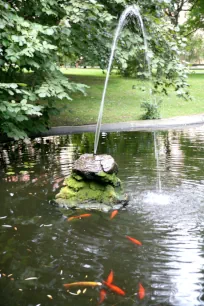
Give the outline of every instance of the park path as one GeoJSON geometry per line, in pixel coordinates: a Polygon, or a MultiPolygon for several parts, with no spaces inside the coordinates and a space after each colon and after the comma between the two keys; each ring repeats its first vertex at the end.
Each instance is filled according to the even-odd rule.
{"type": "MultiPolygon", "coordinates": [[[[195,125],[199,125],[204,124],[204,114],[198,114],[200,115],[182,116],[164,119],[146,120],[140,120],[127,122],[111,123],[101,124],[101,132],[134,131],[142,131],[140,130],[149,131],[163,130],[172,129],[183,128],[195,125]]],[[[41,134],[41,136],[61,135],[78,133],[87,132],[95,132],[96,126],[95,124],[93,125],[71,126],[60,126],[51,128],[47,131],[41,134]]]]}

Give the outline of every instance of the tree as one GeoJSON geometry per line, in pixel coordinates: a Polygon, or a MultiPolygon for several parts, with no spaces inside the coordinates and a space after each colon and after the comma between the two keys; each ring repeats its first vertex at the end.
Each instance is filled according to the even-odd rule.
{"type": "Polygon", "coordinates": [[[201,30],[204,31],[204,4],[203,0],[197,0],[191,1],[189,0],[191,4],[188,17],[186,24],[186,36],[188,36],[197,31],[197,30],[201,30]]]}
{"type": "Polygon", "coordinates": [[[186,20],[183,26],[182,25],[182,30],[183,34],[187,36],[195,32],[200,29],[204,30],[204,1],[202,0],[172,0],[168,8],[164,9],[166,14],[170,19],[171,23],[178,27],[181,14],[185,12],[186,18],[186,20]]]}
{"type": "MultiPolygon", "coordinates": [[[[147,34],[147,38],[149,50],[148,55],[151,61],[153,92],[167,94],[170,87],[173,87],[178,95],[187,99],[189,98],[187,79],[187,71],[185,67],[181,62],[180,57],[185,54],[186,39],[179,34],[179,28],[174,26],[166,15],[166,8],[170,6],[171,4],[169,0],[158,1],[156,0],[143,0],[140,6],[140,11],[143,19],[147,34]]],[[[147,64],[144,59],[145,58],[143,37],[139,26],[135,19],[131,19],[124,29],[119,40],[118,50],[116,52],[116,61],[121,73],[127,76],[133,76],[150,77],[148,73],[147,64]]],[[[105,1],[102,2],[106,4],[109,14],[117,14],[113,20],[113,22],[118,19],[118,12],[121,13],[127,4],[132,4],[132,1],[119,0],[105,1]],[[117,2],[117,8],[114,7],[117,2]]]]}
{"type": "MultiPolygon", "coordinates": [[[[84,0],[82,4],[81,0],[0,0],[0,74],[1,78],[0,89],[0,133],[6,133],[9,137],[21,138],[26,137],[29,132],[37,132],[48,126],[50,113],[56,112],[55,105],[58,99],[64,99],[71,100],[71,94],[76,91],[85,92],[85,85],[70,82],[59,70],[59,64],[65,56],[75,60],[82,55],[89,64],[97,64],[104,69],[107,65],[114,30],[120,15],[127,4],[132,4],[131,0],[84,0]]],[[[152,66],[154,70],[154,91],[167,93],[168,86],[173,86],[179,95],[187,96],[186,72],[179,60],[185,41],[178,36],[178,32],[165,17],[165,8],[169,6],[169,0],[144,0],[141,4],[141,11],[148,34],[149,50],[148,56],[152,58],[152,66]]],[[[137,54],[144,55],[144,49],[141,32],[132,19],[121,35],[116,54],[115,61],[121,72],[130,71],[134,61],[138,61],[137,67],[143,68],[144,61],[138,60],[137,54]]],[[[140,69],[139,73],[145,76],[147,71],[140,69]]]]}
{"type": "MultiPolygon", "coordinates": [[[[41,130],[47,125],[51,111],[55,110],[54,105],[57,99],[64,99],[71,100],[70,93],[74,92],[78,90],[84,92],[85,85],[72,83],[61,73],[58,67],[58,63],[62,54],[77,52],[77,38],[73,37],[74,44],[69,37],[70,35],[69,22],[65,20],[69,12],[69,6],[65,6],[65,1],[54,0],[26,1],[13,0],[6,3],[0,0],[0,69],[1,73],[0,96],[0,132],[5,133],[11,137],[19,138],[26,137],[28,132],[36,132],[41,130]],[[39,106],[39,98],[43,103],[39,106]]],[[[77,24],[77,19],[71,21],[77,24]]],[[[75,6],[73,10],[78,10],[75,6]]]]}
{"type": "Polygon", "coordinates": [[[195,62],[200,63],[204,58],[204,39],[202,35],[200,34],[194,34],[196,35],[192,35],[191,39],[188,40],[186,49],[187,53],[186,56],[186,60],[189,62],[195,62]]]}

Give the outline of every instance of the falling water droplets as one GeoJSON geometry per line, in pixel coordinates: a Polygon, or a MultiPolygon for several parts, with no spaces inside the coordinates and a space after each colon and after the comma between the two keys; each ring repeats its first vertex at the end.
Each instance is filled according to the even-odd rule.
{"type": "Polygon", "coordinates": [[[148,54],[148,47],[145,30],[142,18],[140,14],[139,9],[136,5],[131,5],[126,8],[123,12],[119,20],[118,26],[117,26],[111,50],[111,54],[110,54],[108,67],[102,97],[99,113],[98,118],[96,129],[94,147],[94,154],[96,154],[98,146],[99,137],[100,135],[101,125],[103,113],[104,104],[107,87],[110,74],[111,68],[118,39],[121,32],[125,24],[127,17],[132,16],[136,17],[138,21],[142,31],[144,43],[145,54],[145,58],[147,62],[149,76],[151,76],[150,63],[150,58],[148,54]]]}

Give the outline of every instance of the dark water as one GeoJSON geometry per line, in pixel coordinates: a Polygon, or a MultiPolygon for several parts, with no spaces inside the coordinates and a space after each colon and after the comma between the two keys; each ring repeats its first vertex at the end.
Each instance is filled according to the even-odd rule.
{"type": "MultiPolygon", "coordinates": [[[[154,152],[154,138],[151,132],[134,132],[103,134],[100,143],[98,152],[112,154],[119,166],[119,176],[123,181],[126,192],[130,194],[130,204],[110,221],[110,213],[92,212],[92,217],[70,222],[52,204],[52,200],[62,184],[60,180],[69,174],[74,161],[80,154],[93,151],[94,134],[73,135],[35,139],[29,143],[17,142],[1,145],[0,152],[0,197],[0,305],[13,306],[54,305],[58,306],[73,305],[81,306],[98,305],[99,289],[88,288],[86,292],[75,295],[66,292],[63,287],[64,283],[87,280],[92,281],[101,281],[107,277],[111,268],[114,272],[114,283],[126,291],[125,297],[109,292],[103,305],[146,305],[169,306],[204,305],[204,126],[177,131],[157,132],[159,159],[158,170],[154,152]],[[139,282],[143,285],[146,291],[145,299],[140,300],[137,295],[139,282]],[[125,238],[126,234],[142,241],[142,246],[135,245],[125,238]],[[162,191],[158,190],[160,176],[162,191]],[[25,280],[34,276],[38,279],[25,280]],[[52,301],[48,296],[52,296],[52,301]]],[[[71,292],[76,293],[79,288],[75,287],[71,292]]]]}

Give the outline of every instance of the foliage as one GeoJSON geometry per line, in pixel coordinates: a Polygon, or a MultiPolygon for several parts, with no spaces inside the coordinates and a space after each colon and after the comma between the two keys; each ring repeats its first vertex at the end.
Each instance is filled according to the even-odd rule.
{"type": "MultiPolygon", "coordinates": [[[[86,86],[74,83],[67,79],[59,70],[59,65],[66,59],[74,62],[82,55],[86,65],[98,65],[104,70],[107,66],[113,35],[119,16],[127,5],[133,4],[132,0],[77,0],[10,0],[6,1],[0,0],[0,73],[1,77],[0,98],[0,133],[6,133],[10,136],[24,137],[31,132],[37,132],[48,126],[50,114],[54,112],[57,101],[64,99],[67,101],[72,99],[72,94],[78,91],[84,92],[86,86]]],[[[142,16],[147,32],[147,37],[149,48],[148,56],[152,61],[151,67],[154,73],[153,78],[153,91],[167,94],[169,88],[173,87],[179,96],[188,97],[188,89],[186,81],[187,76],[185,68],[179,60],[185,46],[185,40],[179,36],[179,30],[168,20],[165,11],[169,10],[173,0],[145,0],[139,3],[142,16]]],[[[146,62],[144,60],[144,51],[143,38],[136,21],[132,17],[122,33],[115,56],[115,63],[122,74],[148,77],[146,62]]]]}
{"type": "MultiPolygon", "coordinates": [[[[189,93],[187,81],[188,70],[186,69],[185,64],[181,64],[180,58],[185,51],[186,39],[179,35],[180,29],[172,24],[170,18],[168,20],[165,12],[171,5],[171,1],[167,0],[163,0],[159,1],[155,0],[143,0],[139,5],[146,32],[149,53],[145,55],[145,51],[143,37],[138,22],[135,17],[130,17],[121,34],[118,43],[118,47],[115,54],[115,64],[124,76],[131,76],[143,78],[148,78],[150,77],[145,57],[151,62],[151,69],[153,73],[152,78],[153,92],[167,94],[170,87],[173,87],[176,92],[180,97],[189,98],[189,93]]],[[[114,17],[112,21],[112,29],[114,30],[117,24],[118,18],[127,5],[128,4],[133,4],[133,2],[128,0],[112,0],[110,1],[101,1],[105,6],[109,13],[114,17]]],[[[106,58],[106,68],[108,59],[109,51],[106,58]]]]}
{"type": "Polygon", "coordinates": [[[170,5],[165,9],[165,13],[169,18],[174,26],[178,26],[180,20],[181,14],[185,14],[185,19],[184,23],[181,27],[181,32],[182,30],[183,35],[188,36],[190,35],[199,29],[203,29],[204,31],[204,1],[202,0],[171,0],[170,5]]]}
{"type": "Polygon", "coordinates": [[[153,86],[152,93],[161,93],[167,95],[170,87],[174,88],[178,96],[184,97],[185,99],[189,99],[189,93],[187,81],[187,75],[188,71],[185,66],[181,63],[180,58],[182,54],[185,54],[186,39],[179,36],[178,31],[170,22],[163,22],[155,23],[154,18],[150,17],[148,19],[148,23],[151,28],[151,34],[147,36],[149,48],[147,56],[150,62],[150,66],[152,73],[151,77],[148,72],[147,62],[145,62],[145,58],[143,40],[140,36],[137,35],[133,36],[128,30],[123,32],[121,43],[126,46],[122,48],[120,52],[122,60],[119,58],[121,64],[120,67],[121,72],[126,76],[137,76],[145,78],[151,78],[153,86]],[[128,46],[128,39],[131,40],[128,46]]]}
{"type": "MultiPolygon", "coordinates": [[[[87,96],[83,97],[82,95],[76,94],[73,95],[73,101],[67,107],[67,102],[64,100],[59,101],[58,106],[65,110],[58,116],[53,116],[51,119],[52,126],[67,125],[81,125],[94,124],[98,114],[101,98],[101,94],[103,90],[105,76],[100,69],[74,69],[63,69],[64,72],[77,82],[84,83],[90,87],[87,91],[87,96]]],[[[106,96],[103,117],[103,123],[107,123],[132,121],[141,119],[142,111],[140,104],[143,100],[149,100],[149,94],[149,81],[131,78],[125,78],[115,74],[115,70],[113,70],[109,80],[108,88],[106,96]]],[[[204,74],[204,70],[195,71],[189,75],[189,84],[192,96],[195,98],[191,103],[177,96],[173,90],[169,90],[168,96],[162,96],[161,112],[162,118],[170,118],[176,116],[183,116],[204,113],[203,92],[204,74]]],[[[85,145],[85,151],[93,150],[85,145]]]]}
{"type": "Polygon", "coordinates": [[[196,34],[191,36],[191,39],[188,40],[186,48],[186,54],[185,58],[187,61],[192,63],[193,62],[199,63],[200,61],[204,59],[204,40],[202,35],[200,34],[196,34]]]}
{"type": "MultiPolygon", "coordinates": [[[[147,33],[147,38],[149,49],[147,56],[152,63],[151,68],[154,72],[152,79],[153,83],[153,92],[168,94],[169,87],[173,87],[178,95],[187,99],[189,98],[188,85],[186,81],[188,71],[183,63],[182,65],[179,57],[185,52],[186,39],[179,35],[179,28],[174,26],[171,21],[167,19],[165,11],[171,6],[171,1],[167,0],[145,0],[139,3],[141,13],[147,33]]],[[[114,32],[118,22],[119,17],[126,6],[134,4],[134,2],[127,0],[100,0],[96,2],[100,4],[101,10],[106,13],[105,18],[106,22],[101,23],[101,19],[92,18],[90,27],[90,22],[86,20],[86,26],[83,26],[85,21],[84,16],[80,11],[84,8],[78,4],[78,0],[71,3],[78,7],[80,17],[71,29],[72,34],[77,35],[79,42],[76,49],[79,51],[78,56],[83,55],[87,64],[94,64],[99,65],[103,69],[107,66],[114,32]],[[96,22],[96,28],[92,28],[96,22]]],[[[128,22],[121,34],[118,43],[118,47],[115,54],[115,64],[123,75],[128,76],[150,77],[145,60],[143,36],[135,18],[129,18],[128,22]]],[[[69,19],[74,18],[72,9],[69,19]]]]}
{"type": "Polygon", "coordinates": [[[189,11],[188,20],[187,18],[186,27],[188,32],[187,35],[189,35],[193,32],[197,31],[199,29],[204,31],[204,1],[202,0],[189,0],[189,1],[191,5],[189,11]]]}
{"type": "Polygon", "coordinates": [[[54,103],[59,99],[65,98],[71,100],[70,93],[75,92],[79,90],[83,92],[86,86],[70,82],[59,70],[57,63],[59,57],[57,54],[58,44],[61,34],[62,25],[57,24],[57,17],[60,18],[61,8],[56,7],[57,1],[38,1],[38,6],[35,6],[36,1],[24,1],[22,6],[19,1],[13,1],[9,4],[0,0],[0,72],[1,76],[0,93],[0,133],[6,133],[9,137],[22,138],[27,136],[27,133],[40,131],[48,125],[50,113],[54,111],[54,103]],[[39,105],[39,100],[43,101],[43,105],[39,105]]]}
{"type": "Polygon", "coordinates": [[[161,117],[160,110],[161,102],[163,101],[159,100],[157,103],[156,98],[153,102],[153,100],[147,100],[142,102],[141,105],[141,109],[142,107],[145,111],[146,112],[142,115],[142,119],[146,120],[147,119],[160,119],[161,117]]]}

